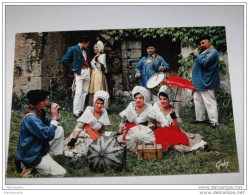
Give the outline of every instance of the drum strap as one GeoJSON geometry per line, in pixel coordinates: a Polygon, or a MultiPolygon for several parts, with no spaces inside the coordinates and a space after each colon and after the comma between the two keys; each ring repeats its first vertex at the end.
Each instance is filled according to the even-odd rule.
{"type": "Polygon", "coordinates": [[[156,53],[153,59],[153,64],[159,59],[159,55],[157,54],[156,53]]]}

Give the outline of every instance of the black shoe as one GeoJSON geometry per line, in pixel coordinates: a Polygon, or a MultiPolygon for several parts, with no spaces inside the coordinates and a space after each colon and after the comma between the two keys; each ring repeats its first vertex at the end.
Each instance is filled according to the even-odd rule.
{"type": "Polygon", "coordinates": [[[79,117],[79,115],[77,115],[73,114],[74,118],[78,119],[79,117]]]}
{"type": "Polygon", "coordinates": [[[204,145],[204,149],[203,150],[207,152],[209,152],[211,150],[209,145],[204,145]]]}
{"type": "Polygon", "coordinates": [[[80,117],[84,112],[84,110],[80,112],[79,115],[80,117]]]}
{"type": "Polygon", "coordinates": [[[73,116],[77,119],[82,115],[84,111],[82,111],[77,115],[73,114],[73,116]]]}
{"type": "Polygon", "coordinates": [[[21,163],[21,161],[20,160],[15,160],[14,162],[17,170],[20,174],[22,172],[21,163]]]}
{"type": "Polygon", "coordinates": [[[194,121],[190,121],[190,124],[206,124],[207,122],[207,120],[202,121],[198,121],[196,120],[194,121]]]}
{"type": "Polygon", "coordinates": [[[213,129],[217,129],[215,128],[219,126],[218,125],[214,123],[210,123],[210,125],[213,129]]]}

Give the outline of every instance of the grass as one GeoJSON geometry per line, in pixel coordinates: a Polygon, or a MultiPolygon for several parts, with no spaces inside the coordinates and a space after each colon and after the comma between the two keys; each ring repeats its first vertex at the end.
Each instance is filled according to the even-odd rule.
{"type": "MultiPolygon", "coordinates": [[[[180,114],[183,121],[181,128],[190,133],[198,133],[202,135],[204,140],[211,146],[211,152],[206,152],[202,150],[198,150],[190,153],[177,153],[170,149],[166,152],[163,153],[163,160],[158,160],[146,161],[137,159],[136,154],[128,151],[126,159],[126,167],[120,172],[116,172],[111,169],[103,173],[99,173],[93,172],[89,169],[87,160],[83,157],[76,161],[73,161],[67,157],[63,156],[58,156],[54,158],[57,162],[63,166],[67,171],[66,177],[81,177],[126,176],[139,176],[162,175],[204,174],[211,173],[223,173],[238,172],[239,170],[234,125],[232,117],[229,120],[221,118],[220,121],[220,125],[215,129],[213,129],[207,125],[204,124],[198,125],[189,124],[189,121],[194,119],[194,111],[193,106],[181,109],[180,114]],[[216,165],[219,161],[225,162],[223,161],[229,162],[229,166],[217,168],[216,165]]],[[[6,176],[9,178],[21,177],[14,167],[14,161],[16,157],[16,151],[20,126],[23,115],[23,110],[12,110],[11,125],[9,147],[7,170],[6,176]]],[[[120,120],[118,113],[126,107],[131,99],[129,98],[116,98],[112,103],[108,111],[112,125],[105,130],[110,131],[117,131],[120,120]]],[[[72,106],[67,103],[62,102],[61,105],[66,108],[61,111],[60,125],[65,129],[65,138],[69,136],[73,129],[76,123],[75,119],[72,115],[72,106]]],[[[33,173],[29,177],[46,177],[37,173],[33,173]]]]}

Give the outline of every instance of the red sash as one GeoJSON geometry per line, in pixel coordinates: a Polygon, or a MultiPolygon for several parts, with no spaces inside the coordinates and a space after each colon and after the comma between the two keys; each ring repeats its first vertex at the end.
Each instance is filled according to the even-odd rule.
{"type": "Polygon", "coordinates": [[[89,67],[89,61],[87,60],[85,60],[83,65],[82,68],[83,69],[88,69],[89,67]]]}
{"type": "Polygon", "coordinates": [[[93,141],[97,140],[98,138],[101,134],[96,131],[92,130],[90,126],[89,125],[85,125],[84,128],[89,135],[93,141]]]}

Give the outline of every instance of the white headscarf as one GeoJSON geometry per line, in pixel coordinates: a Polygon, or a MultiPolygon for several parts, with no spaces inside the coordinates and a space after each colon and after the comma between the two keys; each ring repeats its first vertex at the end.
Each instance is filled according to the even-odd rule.
{"type": "Polygon", "coordinates": [[[169,95],[170,90],[168,86],[166,85],[162,85],[159,90],[158,94],[156,95],[159,97],[160,92],[164,92],[165,94],[169,95]]]}
{"type": "Polygon", "coordinates": [[[148,97],[148,93],[146,89],[147,88],[145,88],[141,86],[135,86],[132,91],[132,97],[135,98],[134,95],[137,93],[139,93],[144,97],[145,101],[148,97]]]}
{"type": "Polygon", "coordinates": [[[93,101],[94,103],[92,104],[95,104],[96,101],[101,98],[104,102],[104,106],[106,106],[107,103],[109,98],[109,93],[105,91],[97,91],[94,95],[93,101]]]}
{"type": "Polygon", "coordinates": [[[104,45],[102,41],[98,41],[96,44],[98,47],[101,53],[105,52],[104,51],[104,45]]]}

